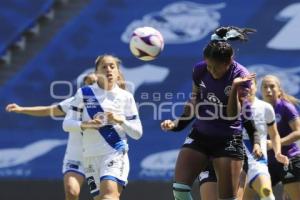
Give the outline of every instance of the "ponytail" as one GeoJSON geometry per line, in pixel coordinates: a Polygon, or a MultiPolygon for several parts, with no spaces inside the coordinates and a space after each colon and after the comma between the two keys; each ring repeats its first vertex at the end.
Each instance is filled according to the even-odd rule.
{"type": "Polygon", "coordinates": [[[240,28],[232,26],[228,26],[230,27],[221,27],[215,30],[214,34],[211,36],[211,40],[214,41],[214,40],[221,41],[234,40],[247,41],[248,39],[248,34],[256,32],[256,30],[255,29],[247,28],[240,28]]]}
{"type": "Polygon", "coordinates": [[[256,32],[254,29],[246,28],[240,28],[232,26],[228,26],[230,27],[221,27],[215,30],[214,34],[211,36],[211,40],[208,45],[204,48],[203,54],[204,58],[209,59],[211,59],[220,63],[230,64],[232,61],[232,57],[234,53],[232,46],[226,41],[231,40],[236,40],[247,41],[248,39],[248,34],[256,32]]]}
{"type": "Polygon", "coordinates": [[[120,88],[124,90],[128,90],[126,88],[126,82],[123,74],[119,69],[119,79],[117,83],[120,88]]]}

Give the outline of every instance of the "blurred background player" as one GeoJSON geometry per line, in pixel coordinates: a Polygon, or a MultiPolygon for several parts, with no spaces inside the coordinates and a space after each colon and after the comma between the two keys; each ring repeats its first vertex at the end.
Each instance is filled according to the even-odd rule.
{"type": "MultiPolygon", "coordinates": [[[[284,187],[284,191],[288,196],[292,200],[298,200],[300,197],[300,149],[296,142],[300,139],[300,122],[299,113],[296,108],[299,102],[299,100],[292,96],[286,94],[281,86],[279,79],[275,76],[271,75],[268,75],[263,78],[261,88],[262,90],[263,100],[271,104],[275,111],[276,116],[277,128],[281,138],[282,152],[285,155],[289,158],[289,168],[284,167],[281,163],[276,162],[275,156],[273,152],[268,151],[269,164],[268,162],[269,171],[271,176],[272,184],[274,186],[281,181],[284,187]]],[[[273,143],[269,141],[269,148],[273,147],[273,143]]]]}
{"type": "MultiPolygon", "coordinates": [[[[63,162],[63,166],[62,171],[64,175],[64,180],[65,200],[79,200],[80,190],[85,177],[84,173],[82,155],[82,136],[80,131],[70,133],[68,137],[68,141],[63,162]]],[[[72,97],[54,105],[44,106],[24,107],[14,103],[6,105],[6,111],[11,112],[39,117],[50,116],[55,117],[60,116],[64,116],[68,111],[70,107],[70,102],[74,99],[72,97]]],[[[96,82],[97,78],[93,72],[83,77],[83,85],[90,85],[96,82]]]]}
{"type": "MultiPolygon", "coordinates": [[[[173,188],[173,193],[176,200],[189,200],[193,198],[190,193],[192,184],[201,171],[205,168],[208,163],[209,158],[213,157],[213,165],[216,171],[218,179],[218,198],[232,200],[236,199],[237,192],[240,174],[244,157],[243,152],[241,120],[239,119],[241,103],[239,101],[239,95],[243,96],[247,94],[249,84],[242,85],[255,77],[255,75],[251,74],[241,65],[233,60],[234,50],[227,40],[247,40],[247,34],[255,31],[251,29],[242,29],[235,27],[220,27],[212,36],[212,40],[205,48],[203,53],[205,61],[196,64],[193,70],[193,87],[192,92],[194,96],[183,111],[190,111],[196,108],[196,120],[190,133],[181,149],[176,162],[175,173],[173,188]],[[218,112],[217,116],[208,114],[218,112]]],[[[187,122],[186,117],[193,117],[194,111],[185,113],[176,121],[166,120],[161,123],[162,129],[166,131],[180,129],[182,124],[187,122]]]]}
{"type": "Polygon", "coordinates": [[[142,128],[135,102],[133,95],[124,89],[126,87],[119,87],[118,83],[122,82],[120,68],[121,62],[118,58],[111,55],[101,55],[96,60],[95,73],[98,79],[97,83],[79,89],[76,94],[71,104],[71,109],[68,113],[64,121],[63,126],[64,130],[70,132],[83,132],[83,146],[84,168],[88,183],[92,192],[100,189],[100,195],[93,198],[103,200],[112,199],[116,200],[120,198],[121,192],[126,185],[129,171],[128,147],[126,135],[134,139],[139,139],[142,135],[142,128]]]}

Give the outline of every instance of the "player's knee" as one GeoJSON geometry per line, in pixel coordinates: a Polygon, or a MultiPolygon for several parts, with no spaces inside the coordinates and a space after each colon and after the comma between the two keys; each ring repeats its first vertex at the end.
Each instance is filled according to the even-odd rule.
{"type": "Polygon", "coordinates": [[[67,200],[77,200],[79,197],[80,191],[80,187],[75,187],[75,186],[71,184],[67,184],[66,186],[65,184],[65,195],[67,200]]]}
{"type": "Polygon", "coordinates": [[[101,200],[119,200],[120,196],[111,194],[105,194],[101,195],[100,193],[100,196],[99,196],[101,200]]]}
{"type": "Polygon", "coordinates": [[[67,187],[65,192],[66,200],[78,200],[79,198],[80,190],[75,189],[71,187],[67,187]]]}
{"type": "Polygon", "coordinates": [[[275,200],[275,198],[271,189],[272,188],[266,187],[262,187],[260,191],[259,197],[260,196],[262,200],[275,200]]]}
{"type": "Polygon", "coordinates": [[[185,184],[175,183],[173,183],[173,193],[175,200],[193,200],[193,199],[191,195],[191,187],[185,184]]]}

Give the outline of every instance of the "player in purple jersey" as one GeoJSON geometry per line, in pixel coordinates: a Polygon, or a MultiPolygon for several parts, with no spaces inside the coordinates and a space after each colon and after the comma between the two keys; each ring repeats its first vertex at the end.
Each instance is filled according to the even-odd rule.
{"type": "Polygon", "coordinates": [[[182,129],[182,128],[196,112],[196,119],[189,135],[186,139],[177,159],[175,173],[173,188],[173,193],[176,200],[192,200],[190,192],[192,184],[200,172],[205,168],[208,163],[209,159],[213,159],[213,163],[218,179],[218,195],[219,199],[235,200],[243,161],[242,130],[240,116],[241,103],[239,100],[241,96],[245,96],[249,90],[250,84],[246,84],[256,76],[250,73],[241,65],[233,60],[234,52],[233,48],[226,40],[247,40],[247,34],[255,31],[251,29],[242,29],[235,27],[222,27],[217,29],[212,36],[212,41],[203,49],[204,61],[195,65],[193,72],[193,96],[184,109],[183,116],[174,121],[166,120],[161,123],[162,130],[170,130],[174,131],[182,129]],[[195,113],[193,109],[197,109],[195,113]]]}
{"type": "MultiPolygon", "coordinates": [[[[64,180],[65,200],[79,200],[80,190],[83,182],[85,178],[84,176],[83,167],[80,163],[82,163],[81,159],[82,155],[71,156],[73,163],[69,163],[67,162],[70,155],[67,154],[67,151],[74,152],[74,148],[81,148],[79,147],[75,147],[73,143],[71,144],[71,139],[70,139],[72,135],[70,135],[68,140],[68,146],[65,155],[63,169],[64,176],[64,180]]],[[[59,116],[64,116],[68,110],[68,104],[70,103],[68,99],[58,104],[46,106],[42,106],[24,107],[14,103],[9,104],[5,107],[7,112],[11,112],[28,115],[39,117],[50,116],[58,117],[59,116]]],[[[90,73],[84,77],[83,82],[84,85],[90,85],[96,82],[97,78],[94,73],[90,73]]]]}
{"type": "MultiPolygon", "coordinates": [[[[299,200],[300,196],[300,149],[295,142],[300,140],[300,120],[299,113],[295,107],[299,102],[299,100],[292,96],[286,94],[283,90],[279,80],[276,76],[268,75],[263,78],[261,87],[262,91],[263,99],[268,102],[272,105],[275,111],[278,131],[281,137],[282,153],[288,157],[290,161],[289,167],[285,168],[282,164],[276,162],[275,157],[272,151],[268,152],[269,161],[268,165],[273,185],[275,185],[281,181],[284,187],[284,190],[291,200],[299,200]]],[[[272,148],[272,144],[269,140],[269,148],[272,148]]]]}
{"type": "MultiPolygon", "coordinates": [[[[255,79],[252,83],[248,98],[251,108],[255,125],[257,129],[258,136],[260,139],[260,144],[263,154],[260,156],[253,156],[251,150],[252,148],[249,142],[250,139],[246,133],[252,130],[247,128],[243,135],[244,144],[246,155],[244,163],[244,170],[247,174],[246,188],[244,195],[243,193],[245,182],[245,172],[241,178],[239,192],[239,199],[249,200],[250,199],[255,199],[257,194],[261,200],[274,200],[275,198],[273,194],[270,177],[267,165],[267,134],[269,134],[273,144],[273,151],[276,152],[276,160],[288,166],[288,158],[281,154],[281,149],[280,138],[275,121],[275,114],[271,105],[263,101],[256,98],[256,83],[255,79]]],[[[210,194],[210,193],[217,194],[217,188],[216,184],[217,180],[214,170],[211,164],[210,164],[205,171],[201,172],[199,176],[200,190],[201,200],[217,200],[216,196],[210,194]]]]}

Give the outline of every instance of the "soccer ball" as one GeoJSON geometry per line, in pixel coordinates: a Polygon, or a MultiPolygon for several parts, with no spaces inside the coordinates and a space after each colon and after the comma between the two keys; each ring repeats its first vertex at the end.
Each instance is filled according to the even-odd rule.
{"type": "Polygon", "coordinates": [[[130,39],[130,49],[133,55],[139,59],[144,61],[148,61],[153,60],[158,56],[163,49],[164,47],[164,41],[162,36],[160,32],[157,30],[151,27],[140,27],[135,29],[130,39]]]}

